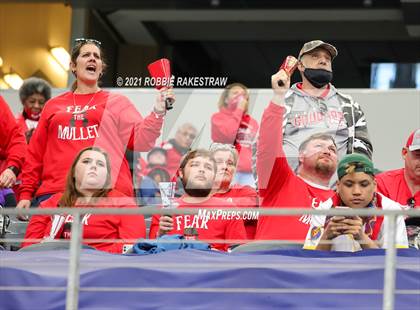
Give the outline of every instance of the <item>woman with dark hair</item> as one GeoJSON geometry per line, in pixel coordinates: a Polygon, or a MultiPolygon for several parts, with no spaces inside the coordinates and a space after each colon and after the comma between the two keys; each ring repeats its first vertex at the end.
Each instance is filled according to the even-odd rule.
{"type": "Polygon", "coordinates": [[[71,91],[66,92],[50,100],[45,106],[37,128],[31,140],[22,175],[22,183],[18,208],[28,208],[31,204],[31,199],[35,197],[35,206],[53,194],[64,190],[65,174],[68,170],[75,156],[81,149],[91,146],[98,146],[107,151],[110,157],[112,175],[110,186],[129,196],[133,196],[133,185],[128,163],[124,156],[126,148],[133,149],[137,151],[147,151],[155,145],[156,138],[160,136],[165,111],[165,99],[174,97],[171,89],[162,88],[154,105],[153,111],[144,119],[127,97],[101,89],[99,85],[99,81],[106,67],[100,42],[92,39],[77,39],[71,54],[70,68],[76,79],[71,91]]]}
{"type": "Polygon", "coordinates": [[[23,112],[17,116],[17,121],[22,130],[25,135],[28,144],[34,130],[37,126],[39,121],[42,110],[45,104],[51,97],[51,87],[48,82],[40,78],[32,77],[25,80],[19,90],[19,94],[20,100],[23,106],[23,112]]]}
{"type": "Polygon", "coordinates": [[[240,83],[234,83],[226,86],[218,102],[219,111],[211,116],[211,137],[213,142],[225,144],[233,144],[238,151],[239,157],[237,169],[233,182],[234,184],[247,185],[255,188],[255,182],[252,170],[252,146],[255,141],[259,126],[256,120],[252,118],[248,112],[249,104],[249,93],[247,87],[240,83]]]}
{"type": "MultiPolygon", "coordinates": [[[[56,194],[41,204],[40,208],[81,207],[113,207],[117,208],[124,207],[137,207],[134,200],[115,190],[110,190],[111,176],[111,170],[110,161],[106,152],[96,147],[88,147],[79,152],[70,169],[68,174],[64,192],[56,194]]],[[[117,242],[113,243],[107,242],[92,241],[85,244],[99,250],[115,253],[122,253],[125,246],[133,243],[136,239],[145,237],[146,233],[144,218],[142,215],[125,215],[85,214],[82,220],[84,239],[130,239],[126,242],[117,242]]],[[[71,224],[74,218],[70,215],[37,215],[32,217],[25,235],[25,239],[40,239],[40,242],[57,239],[71,239],[71,224]]],[[[28,246],[38,242],[24,241],[22,247],[28,246]]]]}

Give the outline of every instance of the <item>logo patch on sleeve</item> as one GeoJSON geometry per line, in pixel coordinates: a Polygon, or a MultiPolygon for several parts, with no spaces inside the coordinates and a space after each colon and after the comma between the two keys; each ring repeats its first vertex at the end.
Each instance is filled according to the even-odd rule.
{"type": "Polygon", "coordinates": [[[311,230],[311,240],[318,240],[316,239],[320,238],[321,234],[321,227],[313,227],[311,230]]]}

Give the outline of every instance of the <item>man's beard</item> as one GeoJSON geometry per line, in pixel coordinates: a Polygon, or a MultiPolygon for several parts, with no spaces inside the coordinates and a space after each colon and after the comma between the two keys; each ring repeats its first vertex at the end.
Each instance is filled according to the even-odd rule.
{"type": "Polygon", "coordinates": [[[321,163],[317,162],[315,167],[315,171],[320,174],[327,176],[328,176],[334,173],[335,170],[332,164],[330,163],[321,163]]]}
{"type": "Polygon", "coordinates": [[[183,183],[184,190],[189,196],[196,197],[207,197],[210,193],[212,190],[212,186],[213,182],[208,182],[202,187],[198,187],[194,186],[194,184],[188,184],[188,180],[186,180],[182,179],[182,185],[183,183]],[[192,187],[187,186],[187,184],[191,186],[192,185],[192,187]]]}

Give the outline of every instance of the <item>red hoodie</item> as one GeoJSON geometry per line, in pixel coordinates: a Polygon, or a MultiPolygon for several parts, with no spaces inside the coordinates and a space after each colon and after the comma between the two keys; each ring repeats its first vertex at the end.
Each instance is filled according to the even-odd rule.
{"type": "Polygon", "coordinates": [[[108,152],[111,161],[112,177],[112,187],[129,196],[133,196],[133,187],[129,167],[124,155],[127,147],[139,151],[146,151],[153,147],[163,125],[163,118],[152,112],[149,116],[143,119],[132,103],[125,96],[102,90],[95,94],[75,95],[71,92],[67,92],[48,101],[44,108],[38,125],[31,139],[22,176],[20,199],[31,199],[34,195],[38,196],[49,193],[55,193],[63,191],[67,173],[76,155],[81,149],[92,146],[97,146],[108,152]]]}
{"type": "MultiPolygon", "coordinates": [[[[93,214],[87,214],[82,217],[83,229],[83,239],[133,239],[145,238],[146,234],[145,222],[143,215],[93,214]]],[[[46,238],[57,239],[70,239],[72,233],[66,228],[66,223],[72,223],[73,219],[72,215],[35,215],[31,219],[25,234],[25,239],[42,239],[46,238]]],[[[118,191],[112,190],[108,194],[99,205],[91,206],[86,207],[129,208],[137,208],[135,201],[131,197],[127,197],[118,191]]],[[[133,242],[116,243],[106,242],[102,243],[98,242],[84,242],[88,245],[100,250],[112,253],[122,253],[124,244],[132,244],[133,242]]],[[[59,200],[62,196],[62,193],[57,193],[47,200],[41,203],[40,208],[57,208],[59,200]]],[[[32,241],[24,241],[21,246],[24,247],[37,243],[32,241]]]]}
{"type": "Polygon", "coordinates": [[[377,184],[378,192],[382,193],[385,196],[403,205],[408,205],[412,199],[415,207],[420,209],[420,191],[415,192],[417,193],[412,193],[407,184],[404,174],[404,168],[401,169],[386,171],[375,176],[377,184]]]}
{"type": "Polygon", "coordinates": [[[237,171],[240,172],[252,173],[252,146],[258,131],[258,123],[248,114],[244,114],[244,111],[240,109],[231,110],[223,107],[220,111],[212,115],[211,122],[211,137],[214,142],[229,144],[234,144],[239,153],[239,157],[237,171]]]}
{"type": "MultiPolygon", "coordinates": [[[[26,142],[25,138],[18,125],[15,118],[12,113],[8,105],[5,101],[1,95],[0,98],[0,110],[1,114],[0,121],[0,154],[1,152],[6,162],[2,168],[6,168],[10,166],[14,166],[21,170],[22,164],[24,160],[26,151],[26,142]]],[[[0,173],[2,173],[4,169],[1,169],[0,173]]]]}
{"type": "MultiPolygon", "coordinates": [[[[294,173],[288,164],[283,148],[283,141],[282,122],[285,108],[271,103],[265,110],[262,118],[258,144],[257,157],[258,186],[262,200],[261,207],[280,208],[313,208],[317,207],[319,203],[326,200],[331,197],[334,193],[331,189],[312,183],[301,178],[294,173]]],[[[282,240],[290,240],[303,242],[310,227],[311,216],[301,215],[303,216],[261,216],[258,220],[257,228],[255,239],[269,240],[273,239],[282,240]]]]}

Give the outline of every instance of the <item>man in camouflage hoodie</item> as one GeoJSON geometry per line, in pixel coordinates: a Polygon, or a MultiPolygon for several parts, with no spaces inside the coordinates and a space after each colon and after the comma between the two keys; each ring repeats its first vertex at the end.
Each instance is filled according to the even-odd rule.
{"type": "Polygon", "coordinates": [[[292,169],[296,170],[298,163],[299,146],[309,136],[316,133],[324,133],[333,136],[337,146],[339,160],[346,154],[355,153],[361,153],[372,159],[372,145],[369,138],[365,116],[358,103],[349,96],[341,93],[330,83],[332,79],[332,62],[338,53],[336,48],[332,45],[319,40],[314,40],[304,44],[299,54],[297,68],[300,72],[303,81],[291,86],[285,97],[285,103],[286,111],[283,122],[283,148],[292,169]]]}
{"type": "Polygon", "coordinates": [[[306,42],[299,53],[298,69],[302,78],[302,82],[293,85],[285,98],[286,106],[286,113],[283,125],[285,152],[289,159],[289,163],[294,169],[297,165],[298,146],[310,135],[319,132],[327,133],[335,137],[338,149],[339,159],[346,154],[357,152],[372,157],[372,146],[369,138],[365,116],[358,103],[349,96],[341,93],[330,83],[332,79],[332,62],[338,53],[335,47],[320,40],[306,42]]]}

